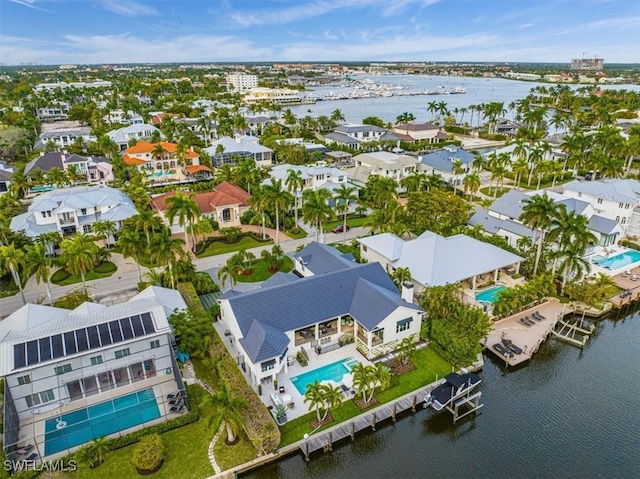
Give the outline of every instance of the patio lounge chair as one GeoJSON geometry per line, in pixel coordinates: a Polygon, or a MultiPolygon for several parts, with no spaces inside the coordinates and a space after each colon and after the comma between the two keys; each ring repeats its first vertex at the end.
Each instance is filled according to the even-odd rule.
{"type": "Polygon", "coordinates": [[[519,321],[524,325],[527,327],[530,327],[532,323],[526,318],[528,317],[521,317],[519,321]]]}
{"type": "Polygon", "coordinates": [[[499,353],[503,356],[513,357],[514,353],[509,349],[505,348],[502,344],[498,343],[497,343],[493,345],[493,349],[499,353]]]}
{"type": "Polygon", "coordinates": [[[538,321],[541,321],[546,320],[546,317],[542,315],[537,311],[535,311],[532,316],[538,321]]]}
{"type": "Polygon", "coordinates": [[[503,339],[502,342],[503,346],[511,351],[516,354],[522,354],[522,349],[515,345],[511,340],[507,339],[503,339]]]}
{"type": "Polygon", "coordinates": [[[343,392],[346,396],[349,396],[350,390],[350,388],[343,384],[340,384],[340,387],[343,392]]]}

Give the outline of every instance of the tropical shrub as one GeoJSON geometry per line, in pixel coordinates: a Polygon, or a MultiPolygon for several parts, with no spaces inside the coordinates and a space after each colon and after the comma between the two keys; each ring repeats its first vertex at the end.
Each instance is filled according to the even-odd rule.
{"type": "Polygon", "coordinates": [[[502,316],[525,308],[529,305],[546,297],[553,295],[556,291],[551,276],[547,275],[540,275],[528,281],[521,285],[517,285],[497,292],[497,299],[493,305],[493,312],[494,316],[502,316]]]}
{"type": "Polygon", "coordinates": [[[152,434],[142,438],[133,450],[132,457],[132,462],[139,474],[146,475],[151,474],[160,468],[164,462],[165,452],[163,441],[159,434],[152,434]]]}
{"type": "Polygon", "coordinates": [[[70,309],[74,309],[85,302],[93,302],[93,300],[88,294],[85,289],[81,288],[70,292],[54,301],[54,306],[59,308],[70,309]]]}
{"type": "Polygon", "coordinates": [[[302,367],[304,367],[308,365],[308,362],[305,356],[299,351],[296,356],[297,360],[302,367]]]}

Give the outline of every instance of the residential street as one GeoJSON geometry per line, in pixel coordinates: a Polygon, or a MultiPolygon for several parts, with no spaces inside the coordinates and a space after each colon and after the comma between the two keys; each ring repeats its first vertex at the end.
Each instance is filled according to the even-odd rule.
{"type": "MultiPolygon", "coordinates": [[[[139,279],[137,268],[131,259],[126,260],[120,255],[113,255],[112,261],[118,266],[118,270],[110,277],[86,282],[91,296],[98,302],[113,303],[122,302],[135,294],[139,279]]],[[[193,262],[198,270],[202,271],[222,266],[235,252],[203,258],[195,258],[193,262]]],[[[28,302],[37,302],[42,299],[46,302],[46,288],[44,284],[37,285],[32,277],[25,286],[25,297],[28,302]]],[[[0,299],[0,319],[8,316],[22,306],[20,294],[0,299]]],[[[315,240],[315,235],[310,235],[305,238],[282,241],[281,246],[286,254],[295,252],[298,246],[307,244],[315,240]]],[[[79,287],[80,283],[67,286],[52,285],[52,292],[54,300],[79,287]]],[[[348,241],[368,233],[368,228],[358,227],[350,230],[347,234],[348,241]]],[[[324,242],[329,244],[343,241],[343,234],[326,233],[324,242]]],[[[259,256],[262,250],[269,249],[273,246],[269,245],[248,250],[259,256]]],[[[143,276],[147,269],[142,268],[143,276]]]]}

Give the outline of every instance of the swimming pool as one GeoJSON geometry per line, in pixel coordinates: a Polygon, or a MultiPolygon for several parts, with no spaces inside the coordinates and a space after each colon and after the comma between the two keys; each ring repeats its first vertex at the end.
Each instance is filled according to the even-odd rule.
{"type": "Polygon", "coordinates": [[[494,303],[497,299],[498,293],[507,287],[500,285],[499,286],[495,286],[478,293],[476,293],[475,297],[477,301],[481,302],[490,303],[494,303]]]}
{"type": "Polygon", "coordinates": [[[352,367],[360,362],[351,357],[348,358],[334,362],[313,370],[291,378],[292,383],[301,394],[304,395],[308,385],[313,384],[316,380],[320,382],[330,380],[340,383],[344,375],[350,372],[352,367]]]}
{"type": "Polygon", "coordinates": [[[88,442],[96,438],[116,433],[161,417],[153,389],[148,389],[100,403],[46,421],[45,428],[45,457],[88,442]]]}
{"type": "Polygon", "coordinates": [[[38,193],[51,191],[55,189],[55,185],[43,185],[39,186],[35,186],[29,189],[33,193],[38,193]]]}
{"type": "Polygon", "coordinates": [[[616,270],[640,261],[640,251],[630,250],[610,257],[596,256],[592,258],[593,263],[605,268],[616,270]]]}

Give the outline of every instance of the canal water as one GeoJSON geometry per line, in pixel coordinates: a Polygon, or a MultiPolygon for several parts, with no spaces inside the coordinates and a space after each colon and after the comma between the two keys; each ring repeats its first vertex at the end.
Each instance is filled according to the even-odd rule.
{"type": "Polygon", "coordinates": [[[362,434],[353,442],[349,439],[336,445],[330,454],[316,453],[307,464],[300,452],[242,477],[258,479],[289,478],[333,479],[338,478],[474,478],[495,477],[518,478],[544,477],[553,478],[640,478],[640,312],[624,311],[597,322],[597,330],[583,350],[552,339],[544,344],[531,362],[517,370],[507,370],[490,354],[485,356],[485,366],[481,374],[484,408],[474,417],[466,418],[453,426],[450,413],[422,409],[374,432],[362,434]]]}

